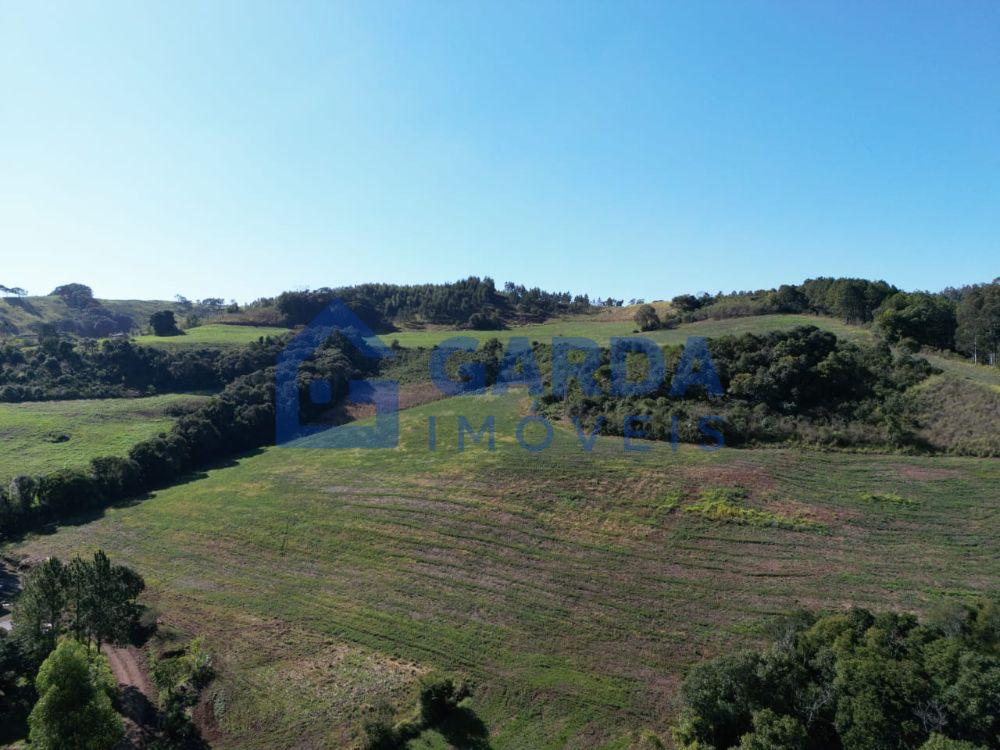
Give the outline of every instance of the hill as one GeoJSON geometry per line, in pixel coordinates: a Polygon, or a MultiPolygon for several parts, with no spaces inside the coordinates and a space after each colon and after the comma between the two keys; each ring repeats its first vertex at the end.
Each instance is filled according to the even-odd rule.
{"type": "Polygon", "coordinates": [[[381,334],[380,338],[387,344],[395,342],[406,348],[421,347],[430,348],[449,338],[460,336],[472,337],[482,343],[494,337],[505,343],[515,336],[550,344],[553,337],[581,337],[590,339],[606,347],[612,337],[640,335],[662,345],[669,344],[683,344],[689,336],[714,337],[747,333],[764,333],[775,330],[788,330],[797,326],[811,325],[830,331],[847,340],[871,340],[871,332],[866,328],[846,324],[832,317],[800,314],[772,314],[717,320],[707,320],[681,324],[675,327],[638,333],[634,321],[628,318],[615,320],[608,312],[565,316],[544,323],[515,326],[501,330],[480,331],[438,326],[405,329],[397,332],[381,334]]]}
{"type": "MultiPolygon", "coordinates": [[[[84,308],[71,306],[64,297],[54,296],[14,297],[0,297],[0,336],[24,336],[37,334],[45,324],[69,333],[79,333],[85,325],[88,335],[99,336],[121,331],[126,332],[137,331],[147,327],[150,315],[161,310],[170,310],[180,317],[193,310],[173,301],[145,300],[116,300],[94,299],[95,304],[84,308]]],[[[206,314],[206,310],[195,307],[195,311],[206,314]]]]}
{"type": "Polygon", "coordinates": [[[133,340],[136,344],[168,349],[185,348],[231,348],[245,346],[258,341],[262,338],[275,338],[290,335],[290,329],[268,326],[206,324],[185,330],[182,335],[170,336],[157,336],[151,334],[136,336],[133,340]]]}
{"type": "Polygon", "coordinates": [[[515,427],[529,401],[515,394],[449,399],[402,412],[402,446],[392,450],[267,449],[193,482],[157,492],[143,504],[108,510],[103,518],[16,546],[14,554],[65,556],[103,546],[117,559],[148,572],[154,600],[165,625],[205,636],[221,673],[207,700],[205,725],[215,748],[357,747],[366,707],[386,703],[408,711],[418,677],[436,668],[467,677],[475,684],[471,707],[487,728],[491,748],[624,748],[639,729],[664,732],[674,712],[675,690],[687,665],[734,645],[755,643],[763,619],[801,606],[927,609],[941,597],[983,593],[1000,575],[1000,549],[992,527],[1000,465],[991,460],[817,453],[787,450],[701,450],[648,443],[649,452],[623,453],[621,438],[599,438],[591,454],[582,450],[571,428],[557,427],[551,449],[532,454],[518,446],[515,427]],[[477,427],[490,414],[496,419],[496,451],[483,443],[456,450],[456,419],[461,414],[477,427]],[[437,417],[437,450],[428,450],[428,417],[437,417]]]}

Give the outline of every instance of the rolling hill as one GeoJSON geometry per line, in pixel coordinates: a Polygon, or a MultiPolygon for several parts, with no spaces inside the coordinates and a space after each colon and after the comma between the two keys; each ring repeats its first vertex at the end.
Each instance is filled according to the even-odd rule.
{"type": "MultiPolygon", "coordinates": [[[[685,666],[737,643],[752,643],[769,615],[803,606],[860,605],[925,610],[941,597],[986,592],[1000,574],[998,541],[992,530],[1000,468],[993,460],[819,453],[793,450],[702,450],[650,443],[648,453],[623,453],[621,439],[599,438],[592,453],[583,452],[572,430],[558,426],[551,449],[532,454],[518,446],[515,427],[530,402],[516,392],[504,397],[461,397],[403,411],[401,447],[391,450],[333,450],[270,448],[208,472],[204,478],[157,492],[142,504],[109,510],[102,519],[13,547],[14,555],[72,554],[100,548],[145,572],[164,624],[204,636],[217,659],[220,677],[207,699],[205,727],[215,748],[357,747],[367,707],[388,703],[405,714],[419,676],[437,668],[469,678],[475,687],[472,708],[488,730],[485,748],[626,748],[639,729],[665,733],[685,666]],[[496,419],[496,451],[483,443],[456,450],[456,419],[461,414],[477,427],[488,414],[496,419]],[[437,448],[428,451],[428,419],[437,417],[437,448]],[[716,491],[737,493],[719,507],[716,491]]],[[[420,747],[445,747],[431,732],[420,747]]]]}

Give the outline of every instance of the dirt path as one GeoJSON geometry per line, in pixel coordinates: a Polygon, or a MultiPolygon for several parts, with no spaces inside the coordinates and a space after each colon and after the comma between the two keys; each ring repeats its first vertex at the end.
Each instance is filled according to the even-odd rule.
{"type": "Polygon", "coordinates": [[[144,657],[140,651],[132,646],[121,648],[104,645],[101,650],[108,660],[112,671],[121,689],[118,708],[125,720],[126,732],[123,741],[116,746],[116,750],[146,747],[153,738],[157,722],[157,692],[146,674],[144,657]]]}
{"type": "Polygon", "coordinates": [[[134,687],[152,703],[157,701],[157,693],[145,672],[144,663],[144,656],[133,646],[122,648],[106,645],[102,647],[102,651],[109,661],[113,674],[122,687],[134,687]]]}

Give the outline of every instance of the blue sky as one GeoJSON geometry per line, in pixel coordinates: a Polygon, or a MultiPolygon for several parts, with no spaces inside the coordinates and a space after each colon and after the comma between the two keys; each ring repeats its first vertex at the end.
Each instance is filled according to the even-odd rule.
{"type": "Polygon", "coordinates": [[[287,289],[371,281],[444,281],[474,274],[600,296],[663,298],[682,292],[757,288],[824,274],[883,278],[905,288],[938,288],[1000,276],[1000,2],[662,2],[658,3],[302,2],[27,3],[0,0],[0,282],[43,294],[60,282],[83,281],[104,297],[224,296],[245,300],[287,289]]]}

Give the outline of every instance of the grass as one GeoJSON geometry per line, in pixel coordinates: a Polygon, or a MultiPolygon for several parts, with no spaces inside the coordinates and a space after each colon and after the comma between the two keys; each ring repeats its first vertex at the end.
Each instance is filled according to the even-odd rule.
{"type": "Polygon", "coordinates": [[[915,505],[914,501],[895,493],[882,493],[864,492],[859,495],[859,499],[864,502],[873,503],[883,503],[907,507],[915,505]]]}
{"type": "Polygon", "coordinates": [[[1000,367],[976,364],[967,359],[960,358],[956,355],[946,356],[935,354],[922,354],[931,364],[940,369],[953,378],[985,387],[1000,394],[1000,367]]]}
{"type": "MultiPolygon", "coordinates": [[[[997,417],[1000,413],[1000,388],[995,390],[979,380],[964,377],[953,369],[940,375],[932,376],[911,391],[919,425],[918,436],[934,449],[964,455],[991,457],[1000,456],[1000,432],[997,428],[997,417]]],[[[957,366],[963,364],[948,360],[957,366]]]]}
{"type": "Polygon", "coordinates": [[[825,527],[821,524],[810,520],[750,507],[747,503],[747,493],[739,488],[709,488],[701,492],[697,501],[684,507],[684,512],[695,513],[709,520],[759,526],[769,526],[808,531],[822,531],[825,527]]]}
{"type": "Polygon", "coordinates": [[[168,429],[175,419],[168,412],[174,409],[198,403],[204,397],[179,394],[171,394],[135,399],[71,400],[12,404],[0,403],[0,440],[4,449],[0,452],[0,483],[17,474],[39,475],[61,468],[83,468],[95,456],[124,455],[134,444],[168,429]]]}
{"type": "MultiPolygon", "coordinates": [[[[42,324],[76,317],[80,312],[69,307],[61,297],[51,296],[30,296],[20,300],[13,298],[0,298],[0,334],[7,335],[28,334],[42,324]]],[[[102,306],[114,314],[130,316],[137,326],[147,326],[150,315],[161,310],[172,310],[181,320],[186,313],[183,307],[174,301],[140,300],[97,300],[102,306]]]]}
{"type": "MultiPolygon", "coordinates": [[[[599,438],[591,453],[581,448],[573,431],[559,424],[550,449],[532,454],[517,445],[516,426],[529,401],[516,393],[438,401],[401,413],[401,446],[391,450],[266,449],[128,507],[111,508],[99,520],[28,540],[7,550],[15,554],[67,556],[103,547],[117,560],[139,568],[165,624],[206,638],[220,675],[206,695],[214,714],[207,733],[215,748],[356,748],[362,720],[385,703],[409,712],[420,676],[436,669],[469,679],[475,687],[470,707],[489,732],[477,745],[501,750],[630,747],[628,738],[647,730],[664,734],[675,710],[678,685],[688,665],[722,650],[753,643],[763,618],[800,607],[927,610],[943,596],[967,596],[995,588],[1000,572],[1000,542],[996,534],[1000,462],[973,458],[891,456],[775,450],[702,450],[651,443],[647,452],[624,452],[621,438],[599,438]],[[824,526],[822,535],[775,523],[733,523],[679,508],[697,498],[824,526]],[[476,425],[495,417],[496,451],[483,443],[457,451],[457,416],[476,425]],[[864,493],[910,498],[914,504],[858,503],[864,493]],[[437,450],[428,451],[428,417],[437,418],[437,450]],[[704,495],[706,488],[738,488],[740,497],[704,495]]],[[[418,740],[422,748],[445,747],[444,738],[429,733],[418,740]]]]}
{"type": "Polygon", "coordinates": [[[199,347],[236,347],[248,345],[262,337],[279,337],[292,333],[288,328],[215,324],[209,324],[186,330],[183,335],[162,337],[153,335],[136,336],[133,340],[139,344],[164,348],[199,347]]]}
{"type": "MultiPolygon", "coordinates": [[[[628,320],[614,321],[595,316],[570,316],[562,320],[516,327],[500,331],[472,331],[433,327],[421,330],[407,330],[381,335],[382,340],[389,344],[396,339],[400,345],[410,348],[421,346],[430,348],[453,336],[471,336],[482,342],[495,337],[505,342],[515,335],[545,343],[557,336],[590,338],[601,345],[607,345],[612,337],[636,335],[634,322],[628,320]]],[[[803,325],[813,325],[851,340],[864,340],[871,336],[867,329],[847,325],[836,319],[821,316],[788,314],[702,321],[682,325],[672,329],[652,331],[640,334],[662,344],[683,344],[688,336],[714,337],[747,333],[763,333],[774,330],[784,330],[803,325]]]]}

